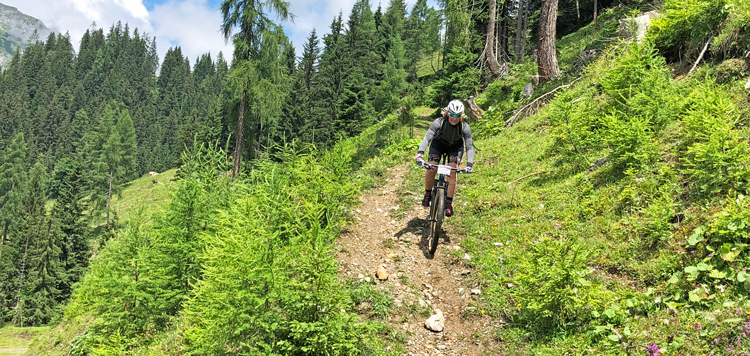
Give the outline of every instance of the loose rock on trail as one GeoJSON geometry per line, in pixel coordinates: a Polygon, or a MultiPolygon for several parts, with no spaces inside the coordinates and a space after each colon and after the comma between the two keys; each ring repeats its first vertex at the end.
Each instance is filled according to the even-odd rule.
{"type": "MultiPolygon", "coordinates": [[[[442,235],[435,256],[429,255],[426,244],[427,215],[429,210],[420,204],[423,191],[405,192],[407,167],[401,164],[388,170],[387,182],[361,197],[363,204],[354,211],[355,219],[340,236],[337,246],[340,279],[354,279],[356,283],[372,283],[373,287],[387,291],[392,297],[394,302],[385,321],[406,336],[406,355],[495,355],[503,352],[501,344],[494,335],[497,325],[493,325],[493,319],[481,314],[480,293],[474,293],[477,288],[467,277],[471,272],[464,264],[461,237],[451,233],[450,224],[443,223],[447,231],[442,235]],[[403,218],[398,218],[396,212],[399,208],[399,196],[410,195],[403,218]],[[430,331],[426,325],[436,325],[435,330],[442,321],[442,331],[430,331]],[[425,323],[432,316],[435,322],[425,323]]],[[[369,316],[362,309],[364,319],[369,316]]]]}

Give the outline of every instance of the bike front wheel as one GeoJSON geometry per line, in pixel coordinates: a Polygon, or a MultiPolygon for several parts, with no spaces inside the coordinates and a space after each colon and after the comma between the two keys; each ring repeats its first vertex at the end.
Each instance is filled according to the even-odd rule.
{"type": "Polygon", "coordinates": [[[430,219],[430,231],[428,241],[428,246],[430,254],[434,254],[437,248],[442,222],[444,217],[445,205],[445,191],[442,189],[437,189],[434,195],[432,205],[430,219]]]}

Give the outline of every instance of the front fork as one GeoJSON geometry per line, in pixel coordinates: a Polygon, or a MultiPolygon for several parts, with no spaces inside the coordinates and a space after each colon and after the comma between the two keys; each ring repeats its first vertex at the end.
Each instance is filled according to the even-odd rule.
{"type": "Polygon", "coordinates": [[[430,221],[437,221],[432,218],[434,210],[432,210],[437,208],[434,205],[435,199],[438,189],[444,189],[447,199],[447,195],[449,183],[444,176],[440,175],[435,178],[435,182],[431,194],[430,209],[430,213],[426,220],[430,221]]]}

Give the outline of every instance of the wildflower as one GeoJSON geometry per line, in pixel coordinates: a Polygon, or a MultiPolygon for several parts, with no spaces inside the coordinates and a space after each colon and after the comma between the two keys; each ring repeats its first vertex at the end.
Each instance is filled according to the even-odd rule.
{"type": "Polygon", "coordinates": [[[693,250],[689,253],[694,254],[695,252],[695,250],[693,250]]]}
{"type": "Polygon", "coordinates": [[[747,336],[747,335],[744,331],[742,334],[743,339],[744,338],[748,337],[747,336]]]}
{"type": "Polygon", "coordinates": [[[742,339],[738,338],[735,343],[735,345],[740,345],[741,341],[741,340],[742,339]]]}
{"type": "Polygon", "coordinates": [[[745,322],[744,325],[744,329],[746,332],[750,332],[750,322],[745,322]]]}
{"type": "Polygon", "coordinates": [[[709,258],[712,258],[714,255],[713,254],[709,254],[709,258]]]}
{"type": "Polygon", "coordinates": [[[696,322],[696,327],[695,325],[696,330],[702,330],[703,328],[702,324],[700,322],[696,322]]]}
{"type": "Polygon", "coordinates": [[[658,355],[660,350],[659,349],[657,344],[653,343],[651,343],[648,347],[648,351],[650,355],[651,356],[656,356],[658,355]]]}

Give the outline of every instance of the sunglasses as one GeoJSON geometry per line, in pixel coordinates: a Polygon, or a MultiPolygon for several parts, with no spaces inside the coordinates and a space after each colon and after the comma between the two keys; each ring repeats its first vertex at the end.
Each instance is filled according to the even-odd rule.
{"type": "Polygon", "coordinates": [[[453,118],[458,118],[462,115],[461,114],[453,113],[449,113],[449,116],[453,118]]]}

